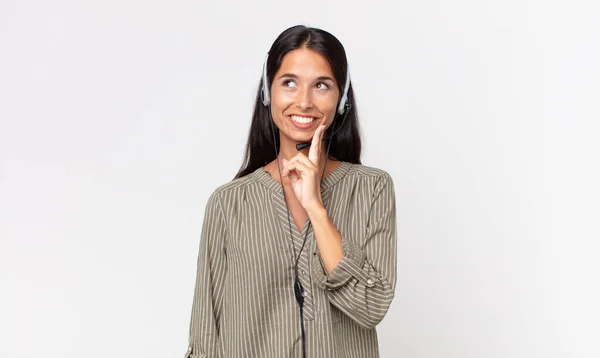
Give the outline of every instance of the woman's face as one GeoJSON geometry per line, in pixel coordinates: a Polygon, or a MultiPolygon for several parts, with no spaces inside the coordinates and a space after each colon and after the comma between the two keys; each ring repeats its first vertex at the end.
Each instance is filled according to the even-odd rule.
{"type": "Polygon", "coordinates": [[[311,49],[300,48],[289,52],[284,56],[280,67],[274,76],[271,87],[271,107],[273,119],[280,132],[280,139],[282,143],[286,141],[301,142],[311,141],[315,130],[321,124],[325,124],[327,128],[332,123],[336,113],[339,94],[338,85],[335,79],[331,68],[325,57],[311,49]]]}

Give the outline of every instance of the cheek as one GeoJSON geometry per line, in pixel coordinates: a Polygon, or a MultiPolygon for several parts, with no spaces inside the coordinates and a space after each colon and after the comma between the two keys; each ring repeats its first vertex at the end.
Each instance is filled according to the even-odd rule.
{"type": "Polygon", "coordinates": [[[275,106],[279,108],[284,108],[294,103],[295,98],[293,94],[291,93],[287,93],[283,91],[277,91],[276,93],[272,93],[272,100],[273,106],[275,106]]]}
{"type": "Polygon", "coordinates": [[[337,107],[339,97],[338,96],[337,92],[329,92],[326,94],[324,94],[320,97],[321,107],[324,111],[335,111],[337,107]]]}
{"type": "Polygon", "coordinates": [[[337,96],[332,96],[323,100],[320,106],[320,109],[327,115],[332,117],[336,114],[337,108],[337,96]]]}

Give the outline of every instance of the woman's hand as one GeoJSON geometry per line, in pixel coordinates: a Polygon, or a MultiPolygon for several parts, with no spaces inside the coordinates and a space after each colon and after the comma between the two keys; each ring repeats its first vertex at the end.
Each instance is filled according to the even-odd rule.
{"type": "Polygon", "coordinates": [[[308,157],[301,152],[289,160],[283,159],[284,168],[281,175],[290,179],[295,194],[302,206],[307,211],[314,210],[323,207],[320,189],[320,171],[319,167],[321,152],[323,134],[325,129],[325,125],[320,125],[315,131],[309,151],[308,157]]]}

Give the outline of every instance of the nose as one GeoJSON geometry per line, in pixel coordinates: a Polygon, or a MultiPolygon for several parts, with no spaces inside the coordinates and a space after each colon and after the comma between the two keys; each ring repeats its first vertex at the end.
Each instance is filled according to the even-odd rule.
{"type": "Polygon", "coordinates": [[[310,87],[306,88],[305,88],[299,92],[298,96],[297,105],[300,109],[305,110],[313,107],[312,96],[312,90],[310,87]]]}

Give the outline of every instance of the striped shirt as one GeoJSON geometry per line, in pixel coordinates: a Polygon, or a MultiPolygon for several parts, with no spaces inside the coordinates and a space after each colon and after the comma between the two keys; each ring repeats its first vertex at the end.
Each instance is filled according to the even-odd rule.
{"type": "Polygon", "coordinates": [[[342,237],[343,258],[329,275],[325,271],[308,218],[301,233],[291,220],[292,240],[289,234],[288,214],[281,185],[262,167],[247,175],[220,186],[211,194],[207,202],[200,240],[196,281],[191,314],[189,345],[185,358],[217,358],[258,357],[262,358],[303,357],[299,308],[293,290],[294,270],[292,243],[298,256],[308,229],[307,240],[298,262],[299,279],[305,291],[303,320],[305,329],[307,358],[364,358],[379,357],[376,327],[388,310],[394,296],[396,280],[396,211],[394,187],[391,176],[382,169],[341,161],[339,165],[321,181],[322,200],[326,210],[342,237]]]}

